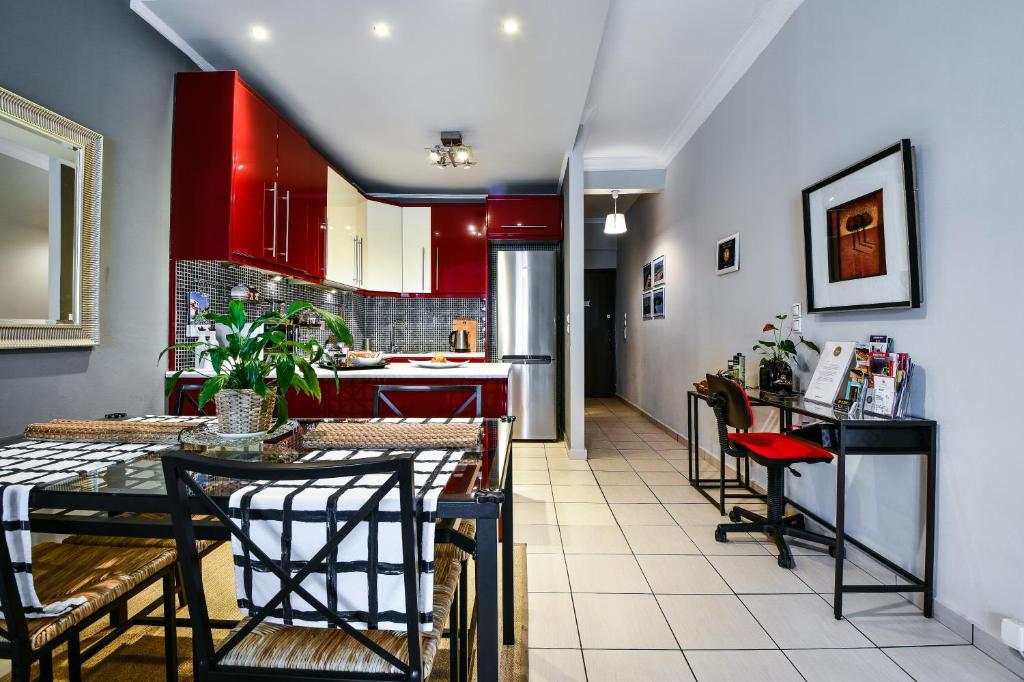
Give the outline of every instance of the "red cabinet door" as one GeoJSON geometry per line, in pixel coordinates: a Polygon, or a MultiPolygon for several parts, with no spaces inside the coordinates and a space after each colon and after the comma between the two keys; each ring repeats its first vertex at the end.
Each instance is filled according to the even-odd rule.
{"type": "Polygon", "coordinates": [[[307,160],[307,181],[305,191],[306,213],[306,247],[304,271],[315,279],[321,279],[325,276],[326,252],[327,162],[312,147],[308,147],[309,152],[307,160]]]}
{"type": "Polygon", "coordinates": [[[431,218],[434,286],[433,293],[446,295],[473,296],[485,296],[487,289],[487,246],[484,222],[486,215],[484,204],[443,204],[431,206],[431,218]]]}
{"type": "Polygon", "coordinates": [[[230,232],[231,256],[244,256],[262,261],[275,262],[278,245],[274,240],[277,161],[278,115],[241,82],[236,80],[234,100],[230,232]]]}
{"type": "Polygon", "coordinates": [[[309,148],[304,138],[289,124],[282,119],[278,121],[277,176],[278,189],[277,204],[277,264],[289,270],[300,272],[304,271],[306,248],[306,209],[305,188],[308,177],[309,148]]]}
{"type": "Polygon", "coordinates": [[[562,198],[556,194],[545,196],[495,196],[487,198],[487,233],[489,239],[544,240],[562,240],[562,198]]]}

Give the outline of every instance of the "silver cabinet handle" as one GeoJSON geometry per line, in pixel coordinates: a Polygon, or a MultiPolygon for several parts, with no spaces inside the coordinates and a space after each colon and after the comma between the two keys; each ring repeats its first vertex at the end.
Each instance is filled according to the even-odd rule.
{"type": "Polygon", "coordinates": [[[353,284],[357,284],[358,282],[357,262],[358,258],[358,237],[353,236],[353,260],[352,264],[353,268],[352,273],[352,277],[351,279],[353,284]]]}
{"type": "Polygon", "coordinates": [[[267,190],[273,193],[273,208],[272,229],[273,233],[272,240],[272,246],[264,249],[271,251],[273,257],[277,257],[277,219],[278,183],[275,181],[272,188],[267,190]]]}
{"type": "Polygon", "coordinates": [[[436,256],[436,265],[434,275],[435,273],[435,281],[434,290],[436,293],[439,289],[439,275],[440,265],[439,248],[435,248],[436,256]]]}
{"type": "Polygon", "coordinates": [[[290,225],[290,190],[286,190],[285,200],[286,208],[286,219],[285,223],[286,230],[284,251],[282,253],[286,262],[289,260],[289,247],[290,225]]]}
{"type": "Polygon", "coordinates": [[[425,246],[421,250],[421,290],[425,291],[425,246]]]}

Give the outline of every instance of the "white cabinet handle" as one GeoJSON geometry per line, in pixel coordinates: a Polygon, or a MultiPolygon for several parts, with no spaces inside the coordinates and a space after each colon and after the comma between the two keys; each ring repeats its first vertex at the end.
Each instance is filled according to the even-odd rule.
{"type": "Polygon", "coordinates": [[[272,240],[272,246],[264,249],[271,251],[273,257],[276,257],[277,253],[277,218],[278,184],[275,180],[272,189],[266,190],[273,193],[273,206],[272,229],[273,233],[272,240]]]}
{"type": "Polygon", "coordinates": [[[285,198],[286,210],[286,230],[284,251],[282,253],[286,262],[289,260],[289,246],[290,224],[290,190],[286,190],[285,198]]]}

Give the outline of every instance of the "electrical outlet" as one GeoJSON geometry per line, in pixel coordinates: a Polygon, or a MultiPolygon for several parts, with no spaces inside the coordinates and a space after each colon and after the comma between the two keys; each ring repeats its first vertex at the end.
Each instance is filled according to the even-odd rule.
{"type": "Polygon", "coordinates": [[[792,329],[794,333],[802,333],[802,318],[796,317],[792,319],[792,329]]]}
{"type": "Polygon", "coordinates": [[[802,304],[797,302],[792,304],[791,317],[795,319],[802,317],[802,304]]]}

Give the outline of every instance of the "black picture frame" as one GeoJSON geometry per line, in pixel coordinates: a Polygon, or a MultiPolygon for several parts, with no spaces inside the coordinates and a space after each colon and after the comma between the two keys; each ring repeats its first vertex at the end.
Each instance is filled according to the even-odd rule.
{"type": "Polygon", "coordinates": [[[921,281],[920,244],[914,149],[910,139],[906,138],[802,190],[802,200],[804,231],[805,275],[807,291],[807,310],[811,313],[822,313],[882,309],[905,309],[920,308],[923,299],[921,281]],[[901,236],[899,229],[893,236],[905,238],[907,250],[907,271],[909,275],[904,295],[893,300],[858,303],[843,305],[826,305],[815,299],[814,258],[814,219],[811,206],[811,195],[873,165],[887,160],[894,155],[898,155],[902,165],[902,189],[906,234],[901,236]]]}

